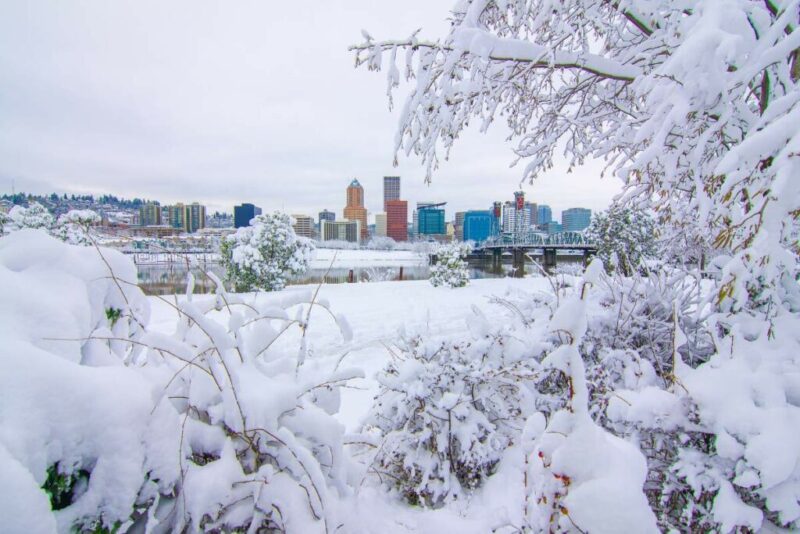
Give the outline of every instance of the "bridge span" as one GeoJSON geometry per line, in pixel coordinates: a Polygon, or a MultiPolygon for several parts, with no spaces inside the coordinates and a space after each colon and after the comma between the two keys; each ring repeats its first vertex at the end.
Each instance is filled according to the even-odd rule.
{"type": "Polygon", "coordinates": [[[516,276],[524,276],[525,260],[527,256],[542,256],[545,269],[551,269],[557,266],[558,251],[574,251],[581,254],[585,264],[597,249],[596,244],[588,240],[583,232],[561,232],[553,234],[547,234],[536,232],[529,232],[521,235],[503,235],[491,238],[476,245],[468,258],[472,260],[491,261],[494,269],[501,269],[504,254],[511,254],[516,276]]]}

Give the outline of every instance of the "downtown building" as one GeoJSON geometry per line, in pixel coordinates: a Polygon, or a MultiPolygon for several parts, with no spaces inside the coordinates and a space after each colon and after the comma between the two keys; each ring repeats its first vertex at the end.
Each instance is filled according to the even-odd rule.
{"type": "Polygon", "coordinates": [[[543,204],[538,206],[537,210],[538,212],[538,219],[536,224],[541,225],[546,225],[552,221],[552,211],[549,205],[543,204]]]}
{"type": "Polygon", "coordinates": [[[249,203],[245,203],[234,207],[234,227],[239,228],[249,226],[251,220],[262,213],[261,208],[249,203]]]}
{"type": "Polygon", "coordinates": [[[321,233],[323,241],[335,240],[359,243],[361,234],[361,223],[357,220],[343,220],[341,221],[322,221],[321,233]]]}
{"type": "Polygon", "coordinates": [[[169,226],[176,229],[180,229],[187,233],[193,233],[201,229],[205,228],[206,211],[206,207],[196,202],[188,205],[179,203],[167,207],[168,218],[169,226]]]}
{"type": "Polygon", "coordinates": [[[562,219],[561,223],[564,231],[579,232],[588,228],[591,222],[591,210],[584,208],[570,208],[562,212],[562,219]]]}
{"type": "Polygon", "coordinates": [[[408,202],[405,200],[390,200],[386,202],[386,235],[398,242],[408,241],[408,202]]]}
{"type": "Polygon", "coordinates": [[[368,240],[367,211],[364,205],[364,190],[357,179],[353,179],[347,189],[347,200],[346,205],[343,211],[343,218],[350,221],[358,221],[360,224],[359,228],[360,236],[359,240],[368,240]]]}
{"type": "Polygon", "coordinates": [[[375,229],[374,236],[383,237],[387,237],[387,214],[384,212],[375,214],[375,229]]]}
{"type": "Polygon", "coordinates": [[[161,205],[157,202],[142,204],[139,209],[139,226],[158,226],[162,224],[161,205]]]}
{"type": "Polygon", "coordinates": [[[297,236],[304,237],[311,239],[315,237],[315,227],[313,218],[309,216],[301,214],[295,214],[291,216],[292,218],[292,226],[297,236]]]}
{"type": "Polygon", "coordinates": [[[383,181],[384,209],[384,211],[388,212],[386,203],[389,201],[393,201],[400,200],[400,176],[384,176],[383,181]]]}

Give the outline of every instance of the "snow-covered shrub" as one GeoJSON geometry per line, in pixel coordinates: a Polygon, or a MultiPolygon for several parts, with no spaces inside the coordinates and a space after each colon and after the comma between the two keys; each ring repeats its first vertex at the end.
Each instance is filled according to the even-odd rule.
{"type": "MultiPolygon", "coordinates": [[[[191,283],[185,301],[174,305],[181,318],[173,337],[149,334],[141,342],[148,347],[147,359],[168,378],[160,388],[161,402],[173,405],[180,412],[183,440],[181,471],[185,473],[178,495],[164,504],[157,515],[162,523],[168,521],[173,531],[261,531],[332,532],[335,527],[333,501],[348,494],[346,462],[342,447],[343,426],[332,416],[338,409],[338,387],[361,372],[351,368],[331,372],[307,359],[307,334],[312,307],[330,311],[324,302],[314,302],[311,291],[297,292],[271,300],[249,298],[227,293],[217,279],[216,299],[201,304],[193,302],[191,283]],[[291,327],[301,333],[298,350],[287,350],[275,342],[291,327]],[[221,323],[211,317],[224,312],[226,320],[221,323]]],[[[350,332],[342,318],[335,317],[346,340],[350,332]]]]}
{"type": "Polygon", "coordinates": [[[66,242],[71,244],[88,246],[93,244],[93,241],[89,234],[91,226],[95,225],[101,222],[101,217],[95,212],[91,210],[72,210],[60,216],[57,221],[51,232],[56,237],[66,242]]]}
{"type": "Polygon", "coordinates": [[[534,361],[520,342],[496,332],[483,334],[470,341],[433,340],[419,336],[411,337],[398,346],[395,357],[379,375],[380,391],[367,421],[367,430],[378,430],[382,442],[373,461],[373,469],[385,484],[398,490],[409,503],[435,507],[463,496],[483,484],[519,432],[525,414],[531,411],[533,403],[524,383],[532,377],[534,361]]]}
{"type": "Polygon", "coordinates": [[[470,253],[471,249],[470,245],[466,243],[451,243],[438,246],[434,251],[437,260],[430,270],[430,282],[435,287],[443,286],[453,288],[466,286],[469,282],[469,277],[468,266],[464,258],[470,253]]]}
{"type": "Polygon", "coordinates": [[[236,291],[246,292],[256,289],[268,291],[276,291],[285,287],[288,277],[304,273],[308,267],[314,248],[311,240],[296,236],[290,216],[280,212],[270,214],[258,215],[251,222],[250,226],[239,228],[236,233],[223,240],[221,247],[222,260],[225,267],[228,281],[232,283],[236,291]]]}
{"type": "Polygon", "coordinates": [[[586,232],[587,239],[597,245],[597,255],[603,262],[608,272],[620,271],[624,276],[629,276],[644,266],[646,260],[652,258],[656,255],[656,239],[655,222],[647,213],[615,204],[605,211],[594,214],[590,225],[586,232]]]}
{"type": "Polygon", "coordinates": [[[37,202],[31,202],[27,208],[20,206],[14,206],[8,214],[13,224],[19,229],[27,228],[36,229],[43,229],[48,230],[52,228],[55,222],[54,218],[46,208],[37,202]]]}
{"type": "Polygon", "coordinates": [[[132,262],[117,251],[98,249],[69,246],[40,231],[23,229],[0,239],[0,336],[4,341],[0,356],[0,481],[0,530],[11,532],[59,532],[112,530],[145,510],[159,491],[169,493],[180,476],[177,462],[180,431],[176,415],[165,406],[154,408],[152,384],[136,369],[124,366],[128,356],[142,351],[140,346],[123,340],[139,338],[148,319],[148,302],[135,284],[136,272],[132,262]],[[109,309],[120,310],[113,326],[107,316],[109,309]]]}

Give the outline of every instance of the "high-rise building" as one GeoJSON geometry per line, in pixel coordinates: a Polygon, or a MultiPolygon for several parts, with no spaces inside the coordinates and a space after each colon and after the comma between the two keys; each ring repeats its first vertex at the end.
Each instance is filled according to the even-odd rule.
{"type": "Polygon", "coordinates": [[[325,221],[335,221],[336,219],[335,213],[327,210],[328,209],[326,209],[321,212],[319,212],[319,221],[320,227],[321,229],[322,222],[325,221]]]}
{"type": "Polygon", "coordinates": [[[387,237],[387,215],[384,211],[375,215],[375,235],[381,237],[387,237]]]}
{"type": "Polygon", "coordinates": [[[299,237],[313,238],[315,233],[314,230],[314,222],[312,217],[300,214],[296,214],[292,216],[293,221],[292,225],[295,232],[299,237]]]}
{"type": "Polygon", "coordinates": [[[530,226],[530,214],[529,210],[525,209],[518,210],[514,202],[507,202],[503,205],[502,212],[502,230],[504,233],[521,234],[527,232],[530,226]]]}
{"type": "Polygon", "coordinates": [[[525,202],[525,208],[523,208],[529,212],[529,218],[528,216],[530,226],[536,226],[538,223],[538,207],[536,203],[529,202],[525,202]]]}
{"type": "Polygon", "coordinates": [[[461,212],[456,212],[454,222],[455,233],[454,237],[456,241],[464,241],[463,230],[463,225],[464,219],[466,212],[460,211],[461,212]]]}
{"type": "Polygon", "coordinates": [[[154,202],[150,203],[147,203],[140,206],[139,213],[139,222],[140,226],[153,226],[162,224],[161,207],[158,202],[154,202]]]}
{"type": "Polygon", "coordinates": [[[249,203],[245,203],[234,207],[234,224],[235,228],[249,226],[251,220],[262,213],[262,209],[249,203]]]}
{"type": "Polygon", "coordinates": [[[387,236],[399,242],[408,240],[408,203],[404,200],[388,200],[386,204],[387,236]]]}
{"type": "Polygon", "coordinates": [[[178,204],[168,206],[168,218],[169,226],[179,229],[184,229],[186,225],[186,214],[185,205],[181,203],[176,203],[178,204]]]}
{"type": "Polygon", "coordinates": [[[445,215],[445,211],[442,204],[435,204],[418,209],[418,234],[421,236],[446,235],[445,215]]]}
{"type": "Polygon", "coordinates": [[[184,228],[187,233],[193,233],[206,227],[206,207],[195,202],[185,207],[185,214],[184,218],[185,224],[184,228]]]}
{"type": "Polygon", "coordinates": [[[538,219],[537,224],[544,225],[552,221],[552,211],[549,205],[538,205],[537,212],[538,210],[538,219]]]}
{"type": "Polygon", "coordinates": [[[334,240],[348,241],[358,243],[361,235],[360,221],[356,220],[345,220],[341,221],[322,221],[322,237],[323,241],[334,240]]]}
{"type": "Polygon", "coordinates": [[[477,243],[484,241],[497,233],[497,220],[491,210],[471,210],[464,213],[463,226],[463,241],[473,241],[477,243]]]}
{"type": "Polygon", "coordinates": [[[169,226],[182,230],[188,233],[193,233],[200,229],[205,228],[206,211],[206,207],[196,202],[189,205],[178,203],[174,205],[168,206],[168,216],[169,226]]]}
{"type": "Polygon", "coordinates": [[[570,208],[562,212],[562,221],[563,231],[571,231],[578,232],[588,228],[591,222],[591,210],[584,208],[570,208]]]}
{"type": "Polygon", "coordinates": [[[385,204],[389,201],[400,200],[400,176],[384,176],[383,181],[384,193],[384,211],[388,211],[385,204]]]}
{"type": "Polygon", "coordinates": [[[344,219],[354,221],[360,221],[361,240],[365,240],[368,238],[367,215],[367,211],[364,205],[364,192],[363,188],[357,179],[353,179],[347,189],[347,203],[343,213],[344,219]]]}

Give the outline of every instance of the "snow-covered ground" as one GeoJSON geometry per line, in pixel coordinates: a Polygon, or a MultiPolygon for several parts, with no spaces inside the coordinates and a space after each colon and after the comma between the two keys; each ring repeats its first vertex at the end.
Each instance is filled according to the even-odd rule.
{"type": "MultiPolygon", "coordinates": [[[[407,334],[426,332],[436,335],[466,332],[466,319],[473,314],[473,306],[489,316],[503,312],[502,305],[489,303],[492,296],[503,297],[514,291],[548,290],[547,281],[541,278],[499,278],[474,280],[467,287],[455,289],[432,287],[428,281],[382,282],[363,284],[334,284],[321,286],[318,296],[320,300],[329,302],[333,311],[341,314],[347,319],[353,334],[352,340],[344,347],[339,329],[325,312],[318,309],[311,314],[309,336],[313,345],[328,355],[349,350],[343,362],[365,370],[366,378],[354,381],[352,385],[361,389],[350,388],[343,392],[341,411],[337,416],[350,432],[357,430],[363,416],[370,407],[377,387],[374,376],[388,361],[391,347],[396,341],[401,330],[407,334]]],[[[151,329],[168,335],[175,328],[177,313],[163,298],[151,296],[151,329]]],[[[287,294],[307,292],[318,286],[289,286],[279,294],[262,293],[257,298],[266,300],[285,298],[287,294]]],[[[297,336],[287,335],[281,342],[288,348],[299,342],[297,336]]],[[[213,295],[193,295],[193,301],[201,303],[213,300],[213,295]]],[[[376,251],[338,251],[357,253],[368,253],[376,251]]]]}
{"type": "Polygon", "coordinates": [[[311,263],[311,268],[328,268],[333,260],[333,267],[399,266],[408,266],[425,265],[428,261],[427,257],[416,252],[408,251],[364,250],[339,250],[318,248],[311,263]]]}

